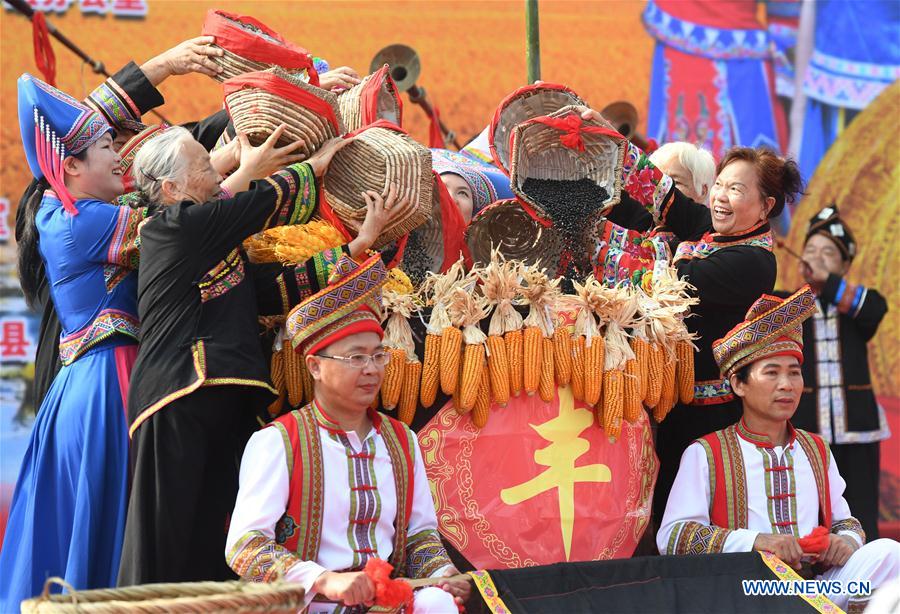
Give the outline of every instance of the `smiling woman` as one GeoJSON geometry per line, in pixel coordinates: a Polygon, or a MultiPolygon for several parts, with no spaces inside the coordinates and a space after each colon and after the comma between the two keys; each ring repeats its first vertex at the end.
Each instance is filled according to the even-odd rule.
{"type": "Polygon", "coordinates": [[[740,415],[740,406],[735,399],[728,381],[723,378],[713,358],[711,343],[742,321],[750,305],[762,295],[772,292],[776,276],[776,260],[772,252],[774,238],[767,219],[776,215],[802,191],[802,183],[796,163],[779,157],[772,150],[740,147],[729,150],[719,164],[716,180],[710,191],[709,207],[692,201],[679,190],[673,179],[663,174],[640,152],[632,152],[636,172],[628,174],[622,200],[608,216],[612,222],[637,230],[647,230],[654,225],[664,225],[675,234],[677,246],[673,261],[679,276],[687,279],[700,302],[686,322],[689,331],[698,336],[695,366],[694,399],[691,404],[678,404],[658,428],[657,446],[660,468],[654,499],[654,517],[660,518],[683,451],[694,439],[734,423],[740,415]],[[647,175],[657,179],[648,190],[643,182],[647,175]]]}

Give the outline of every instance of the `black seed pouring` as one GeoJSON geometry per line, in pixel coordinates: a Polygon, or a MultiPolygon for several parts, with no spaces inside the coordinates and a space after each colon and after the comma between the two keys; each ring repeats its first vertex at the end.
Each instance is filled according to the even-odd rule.
{"type": "Polygon", "coordinates": [[[528,177],[521,187],[522,193],[542,208],[562,238],[563,250],[570,255],[567,266],[557,273],[564,278],[563,286],[565,291],[572,291],[571,280],[584,278],[593,271],[590,261],[590,251],[593,247],[585,244],[592,220],[609,197],[607,190],[589,179],[563,180],[538,179],[528,177]]]}

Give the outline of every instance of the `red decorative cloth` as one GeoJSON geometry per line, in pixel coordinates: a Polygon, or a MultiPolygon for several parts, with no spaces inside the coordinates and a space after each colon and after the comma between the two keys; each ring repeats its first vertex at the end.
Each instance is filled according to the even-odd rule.
{"type": "Polygon", "coordinates": [[[305,69],[309,76],[310,84],[319,86],[319,77],[314,65],[312,55],[305,49],[290,42],[255,18],[215,9],[210,9],[207,13],[202,29],[202,34],[215,37],[215,44],[241,57],[261,63],[272,64],[291,70],[305,69]],[[236,21],[260,31],[266,38],[240,26],[236,21]],[[265,38],[275,39],[270,41],[265,38]]]}
{"type": "Polygon", "coordinates": [[[584,120],[578,115],[573,113],[561,118],[541,117],[534,118],[531,122],[544,124],[563,132],[560,138],[561,145],[584,153],[585,147],[582,134],[601,134],[617,140],[625,139],[620,133],[607,128],[598,126],[584,125],[584,120]]]}
{"type": "Polygon", "coordinates": [[[55,81],[56,69],[55,55],[50,42],[48,27],[43,13],[39,11],[34,11],[32,16],[33,32],[33,40],[36,65],[43,75],[46,82],[54,88],[56,85],[55,81]]]}

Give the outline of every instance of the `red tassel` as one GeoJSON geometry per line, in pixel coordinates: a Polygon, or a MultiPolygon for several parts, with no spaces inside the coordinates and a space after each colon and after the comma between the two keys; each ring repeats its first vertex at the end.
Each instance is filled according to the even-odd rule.
{"type": "Polygon", "coordinates": [[[828,528],[817,526],[806,536],[799,539],[799,543],[804,553],[817,554],[823,554],[828,548],[830,541],[828,528]]]}
{"type": "Polygon", "coordinates": [[[432,112],[430,117],[429,136],[429,147],[434,148],[445,148],[446,144],[443,133],[440,126],[440,118],[438,106],[432,105],[432,112]]]}
{"type": "Polygon", "coordinates": [[[48,28],[44,14],[39,11],[34,11],[32,16],[33,32],[33,41],[36,65],[44,77],[44,79],[50,86],[56,87],[55,79],[56,69],[55,55],[51,45],[48,28]]]}
{"type": "Polygon", "coordinates": [[[371,558],[366,561],[364,572],[374,584],[376,593],[375,602],[376,606],[394,609],[404,606],[406,613],[413,614],[413,589],[406,581],[390,578],[393,568],[391,564],[379,558],[371,558]]]}

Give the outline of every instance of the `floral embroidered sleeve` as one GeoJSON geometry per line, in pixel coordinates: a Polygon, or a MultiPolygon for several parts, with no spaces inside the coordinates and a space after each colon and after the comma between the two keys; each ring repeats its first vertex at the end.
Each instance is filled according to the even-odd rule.
{"type": "Polygon", "coordinates": [[[147,216],[147,209],[119,206],[97,200],[87,201],[83,200],[78,203],[80,215],[73,217],[73,234],[92,262],[121,267],[128,270],[136,270],[138,265],[140,241],[139,230],[140,224],[147,216]]]}
{"type": "MultiPolygon", "coordinates": [[[[623,190],[630,197],[621,199],[624,206],[625,201],[636,201],[652,216],[652,227],[665,226],[681,241],[697,240],[706,232],[712,229],[712,221],[709,209],[706,205],[694,202],[675,188],[673,180],[650,162],[649,157],[633,144],[629,144],[623,166],[623,190]]],[[[632,223],[624,223],[614,214],[610,216],[612,220],[627,227],[639,230],[648,230],[642,222],[639,228],[632,223]]],[[[633,213],[628,217],[635,218],[633,213]]]]}

